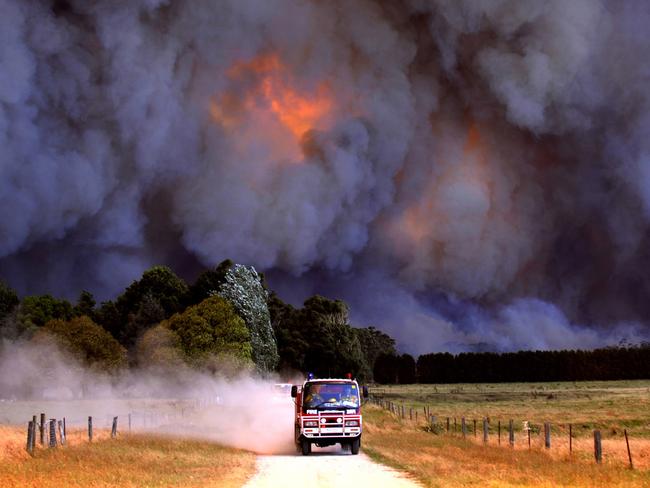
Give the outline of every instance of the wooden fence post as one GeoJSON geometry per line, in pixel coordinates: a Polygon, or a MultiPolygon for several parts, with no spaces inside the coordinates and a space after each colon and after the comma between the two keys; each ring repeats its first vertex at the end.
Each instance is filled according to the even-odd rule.
{"type": "Polygon", "coordinates": [[[473,421],[473,429],[474,437],[478,436],[477,435],[477,431],[476,426],[477,422],[475,418],[473,421]]]}
{"type": "Polygon", "coordinates": [[[410,406],[409,410],[409,414],[411,422],[413,419],[413,410],[410,406]]]}
{"type": "Polygon", "coordinates": [[[57,423],[58,430],[60,443],[61,446],[65,445],[65,436],[63,432],[63,424],[61,420],[60,419],[57,423]]]}
{"type": "Polygon", "coordinates": [[[486,443],[488,442],[488,434],[489,436],[488,429],[488,425],[487,418],[484,417],[483,420],[483,442],[486,443]]]}
{"type": "Polygon", "coordinates": [[[626,442],[627,449],[629,461],[630,469],[634,469],[633,466],[632,458],[630,449],[629,444],[628,437],[626,429],[624,429],[624,434],[626,442]]]}
{"type": "Polygon", "coordinates": [[[598,430],[594,430],[594,451],[595,459],[598,464],[600,464],[602,460],[602,453],[601,436],[601,432],[598,430]]]}
{"type": "Polygon", "coordinates": [[[509,442],[511,447],[514,447],[514,441],[515,443],[514,435],[514,431],[513,420],[510,420],[509,423],[509,442]]]}
{"type": "Polygon", "coordinates": [[[54,449],[57,445],[56,432],[56,419],[50,419],[49,424],[49,447],[54,449]]]}
{"type": "Polygon", "coordinates": [[[464,439],[466,436],[467,431],[465,417],[462,417],[461,421],[461,425],[462,435],[464,439]]]}
{"type": "Polygon", "coordinates": [[[450,419],[448,416],[446,419],[446,429],[447,433],[449,432],[450,428],[450,419]]]}
{"type": "Polygon", "coordinates": [[[66,423],[66,419],[67,418],[63,417],[63,434],[64,438],[67,438],[66,423]]]}
{"type": "Polygon", "coordinates": [[[28,422],[27,435],[26,449],[29,454],[33,456],[34,446],[34,436],[35,432],[34,425],[34,421],[32,420],[28,422]]]}
{"type": "Polygon", "coordinates": [[[501,440],[501,423],[499,419],[498,424],[498,443],[500,446],[501,440]]]}
{"type": "Polygon", "coordinates": [[[551,445],[551,424],[547,421],[544,425],[545,443],[545,447],[546,449],[550,449],[551,445]]]}
{"type": "Polygon", "coordinates": [[[112,425],[111,434],[111,438],[115,438],[117,434],[117,424],[118,418],[117,416],[113,418],[112,425]]]}
{"type": "Polygon", "coordinates": [[[88,419],[88,436],[89,442],[92,442],[93,438],[93,423],[92,416],[89,416],[88,419]]]}
{"type": "Polygon", "coordinates": [[[570,454],[572,454],[572,424],[569,424],[569,446],[570,454]]]}
{"type": "Polygon", "coordinates": [[[41,413],[40,416],[40,423],[39,428],[40,438],[40,442],[41,446],[44,446],[45,442],[45,424],[46,420],[45,413],[41,413]]]}

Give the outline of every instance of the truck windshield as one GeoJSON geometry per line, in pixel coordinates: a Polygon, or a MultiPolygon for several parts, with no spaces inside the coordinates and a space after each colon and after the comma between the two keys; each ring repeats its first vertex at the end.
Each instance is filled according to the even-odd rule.
{"type": "Polygon", "coordinates": [[[304,389],[303,409],[310,409],[322,407],[347,408],[359,408],[359,394],[357,385],[349,383],[307,383],[304,389]]]}

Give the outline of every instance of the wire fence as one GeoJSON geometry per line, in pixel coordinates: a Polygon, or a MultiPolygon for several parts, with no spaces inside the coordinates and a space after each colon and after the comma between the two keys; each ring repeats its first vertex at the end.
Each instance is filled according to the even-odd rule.
{"type": "MultiPolygon", "coordinates": [[[[516,428],[517,424],[514,419],[508,419],[507,423],[487,417],[478,419],[462,417],[439,417],[432,412],[430,407],[426,406],[415,408],[374,395],[369,399],[372,403],[388,411],[402,421],[412,422],[426,431],[434,434],[460,436],[464,439],[474,439],[478,441],[479,437],[486,446],[490,444],[490,439],[496,437],[496,446],[515,448],[516,443],[527,442],[527,447],[531,450],[534,438],[536,446],[541,443],[536,439],[542,437],[544,449],[550,450],[554,444],[553,439],[559,439],[559,436],[568,436],[568,454],[573,456],[575,449],[575,437],[572,424],[563,424],[554,426],[550,421],[536,424],[528,420],[519,421],[522,428],[516,428]],[[518,438],[523,435],[523,440],[518,438]]],[[[601,430],[595,429],[593,433],[593,457],[595,462],[599,464],[603,462],[603,448],[601,430]]],[[[627,429],[623,429],[627,455],[627,462],[630,469],[634,469],[633,459],[627,429]]]]}

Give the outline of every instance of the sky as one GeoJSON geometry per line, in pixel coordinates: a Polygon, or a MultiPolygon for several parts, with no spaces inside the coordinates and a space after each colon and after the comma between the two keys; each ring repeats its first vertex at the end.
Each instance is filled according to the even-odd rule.
{"type": "Polygon", "coordinates": [[[85,288],[103,301],[114,297],[153,264],[164,264],[188,279],[228,258],[261,269],[282,298],[297,304],[314,293],[347,300],[353,325],[373,325],[393,335],[404,352],[585,348],[648,340],[650,313],[650,136],[649,6],[645,1],[549,0],[388,0],[239,0],[0,0],[0,277],[22,294],[48,293],[73,299],[85,288]]]}

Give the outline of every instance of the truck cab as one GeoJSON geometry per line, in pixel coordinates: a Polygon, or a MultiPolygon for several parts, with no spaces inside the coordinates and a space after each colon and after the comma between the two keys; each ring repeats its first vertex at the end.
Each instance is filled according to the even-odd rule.
{"type": "Polygon", "coordinates": [[[358,454],[360,448],[362,429],[362,417],[361,412],[362,396],[367,399],[368,393],[365,385],[361,393],[357,381],[351,378],[315,379],[310,377],[301,385],[292,385],[291,395],[295,400],[295,442],[298,449],[304,455],[310,454],[312,444],[322,447],[338,444],[344,449],[348,449],[353,454],[358,454]]]}

